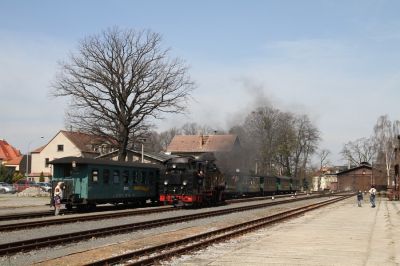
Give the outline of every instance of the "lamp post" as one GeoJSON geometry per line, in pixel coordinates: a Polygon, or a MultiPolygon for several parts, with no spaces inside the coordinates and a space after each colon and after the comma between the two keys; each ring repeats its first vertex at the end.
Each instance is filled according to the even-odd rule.
{"type": "Polygon", "coordinates": [[[139,138],[137,139],[141,145],[141,161],[143,164],[144,160],[144,142],[146,142],[146,138],[139,138]]]}
{"type": "Polygon", "coordinates": [[[142,141],[141,146],[141,161],[143,164],[144,160],[144,145],[142,141]]]}
{"type": "MultiPolygon", "coordinates": [[[[28,144],[27,157],[26,166],[26,170],[25,175],[28,180],[29,174],[29,160],[30,146],[33,142],[37,140],[38,139],[35,139],[31,140],[28,144]]],[[[45,137],[41,136],[40,139],[42,139],[45,137]]]]}

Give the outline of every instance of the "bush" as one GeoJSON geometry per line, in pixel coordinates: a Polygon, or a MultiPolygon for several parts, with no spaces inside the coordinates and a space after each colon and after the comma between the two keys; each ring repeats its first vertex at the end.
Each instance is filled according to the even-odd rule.
{"type": "Polygon", "coordinates": [[[11,183],[13,179],[14,169],[5,167],[4,165],[0,164],[0,181],[4,182],[11,183]]]}
{"type": "Polygon", "coordinates": [[[44,174],[42,171],[39,178],[39,182],[44,182],[45,181],[44,174]]]}

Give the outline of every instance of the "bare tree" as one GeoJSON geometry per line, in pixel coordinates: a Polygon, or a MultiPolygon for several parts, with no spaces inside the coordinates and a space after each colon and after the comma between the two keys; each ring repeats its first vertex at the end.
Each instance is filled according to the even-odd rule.
{"type": "Polygon", "coordinates": [[[301,178],[303,187],[307,190],[312,180],[307,180],[307,173],[308,171],[307,166],[310,162],[311,155],[314,154],[317,149],[317,146],[320,139],[320,132],[311,122],[307,115],[303,115],[296,118],[294,125],[296,133],[296,142],[295,148],[293,154],[293,176],[299,177],[301,178]]]}
{"type": "Polygon", "coordinates": [[[150,131],[152,132],[149,132],[144,142],[143,143],[145,148],[147,152],[153,152],[158,153],[163,150],[163,148],[161,144],[161,136],[158,132],[154,131],[150,131]]]}
{"type": "Polygon", "coordinates": [[[147,131],[150,127],[150,118],[156,119],[162,117],[162,113],[183,113],[186,109],[186,101],[195,87],[187,73],[187,68],[179,58],[169,58],[167,49],[161,49],[161,38],[159,34],[147,31],[121,30],[117,28],[105,30],[100,34],[86,37],[79,45],[78,51],[70,56],[68,62],[60,64],[61,70],[52,85],[54,96],[66,96],[71,98],[71,105],[68,114],[69,122],[81,131],[108,137],[116,141],[119,150],[118,159],[123,161],[126,156],[126,149],[143,131],[147,131]]]}
{"type": "Polygon", "coordinates": [[[319,159],[319,169],[320,171],[330,163],[329,158],[328,158],[331,153],[328,149],[321,149],[317,154],[317,155],[319,159]]]}
{"type": "Polygon", "coordinates": [[[256,159],[259,163],[259,170],[264,173],[294,176],[306,175],[306,167],[309,163],[310,156],[315,152],[319,139],[319,132],[306,115],[296,116],[294,114],[280,111],[271,107],[264,107],[252,112],[246,119],[244,126],[249,137],[247,139],[252,140],[253,153],[256,159]]]}
{"type": "Polygon", "coordinates": [[[250,136],[246,139],[251,140],[250,145],[255,148],[253,153],[256,159],[259,163],[258,168],[259,166],[258,172],[263,173],[272,174],[275,167],[274,163],[278,142],[278,131],[280,111],[271,107],[260,107],[248,115],[243,126],[246,130],[247,135],[250,136]]]}
{"type": "Polygon", "coordinates": [[[397,120],[392,123],[389,119],[387,115],[379,117],[375,126],[374,127],[374,137],[375,143],[377,150],[377,156],[378,156],[377,160],[382,162],[385,166],[386,173],[387,177],[387,185],[390,186],[390,173],[394,159],[395,155],[395,149],[397,142],[397,137],[399,133],[400,125],[400,121],[397,120]]]}
{"type": "Polygon", "coordinates": [[[372,161],[376,154],[374,142],[372,138],[361,138],[354,141],[351,141],[345,144],[341,152],[343,159],[349,163],[351,165],[358,165],[363,162],[373,163],[372,162],[372,161]]]}
{"type": "Polygon", "coordinates": [[[214,129],[207,125],[204,125],[202,126],[194,122],[192,123],[185,123],[181,128],[181,130],[182,134],[187,135],[205,135],[214,134],[218,131],[214,129]]]}
{"type": "Polygon", "coordinates": [[[162,148],[163,151],[166,151],[168,146],[174,137],[175,135],[179,135],[181,131],[178,129],[174,127],[166,131],[161,132],[160,135],[160,144],[162,148]]]}
{"type": "Polygon", "coordinates": [[[328,157],[330,155],[330,151],[327,149],[321,149],[317,154],[317,155],[319,159],[318,179],[318,191],[321,187],[321,180],[323,175],[323,171],[322,171],[324,167],[325,167],[330,163],[328,157]]]}

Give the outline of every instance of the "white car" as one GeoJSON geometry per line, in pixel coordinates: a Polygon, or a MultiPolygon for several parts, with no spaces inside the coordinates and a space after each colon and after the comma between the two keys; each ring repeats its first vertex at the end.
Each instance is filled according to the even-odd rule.
{"type": "Polygon", "coordinates": [[[44,182],[39,182],[35,183],[44,191],[46,192],[50,192],[52,188],[51,187],[50,183],[44,182]]]}
{"type": "Polygon", "coordinates": [[[16,190],[14,186],[10,184],[4,182],[0,182],[0,193],[16,193],[16,190]]]}

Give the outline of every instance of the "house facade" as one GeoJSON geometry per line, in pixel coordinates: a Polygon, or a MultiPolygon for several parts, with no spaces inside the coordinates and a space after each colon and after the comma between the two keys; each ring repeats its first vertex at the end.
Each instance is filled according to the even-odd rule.
{"type": "MultiPolygon", "coordinates": [[[[46,182],[49,181],[52,175],[52,165],[48,163],[54,159],[71,156],[87,158],[97,158],[113,160],[118,160],[118,150],[114,148],[117,144],[105,138],[80,132],[67,131],[61,130],[45,145],[35,150],[31,153],[31,170],[28,175],[28,179],[38,182],[42,176],[46,182]]],[[[169,155],[152,153],[132,150],[128,150],[126,161],[136,161],[141,162],[143,157],[143,163],[152,163],[162,165],[165,161],[173,156],[169,155]]]]}
{"type": "Polygon", "coordinates": [[[47,182],[52,175],[52,166],[48,163],[55,159],[70,156],[89,158],[95,158],[103,154],[111,152],[114,150],[114,143],[102,137],[79,132],[67,131],[61,130],[45,145],[31,152],[31,169],[28,175],[29,180],[38,181],[42,175],[47,182]]]}
{"type": "Polygon", "coordinates": [[[347,167],[349,166],[331,166],[327,167],[323,167],[317,174],[319,175],[313,177],[312,180],[312,185],[313,191],[325,191],[323,190],[335,191],[338,189],[337,174],[350,168],[347,167]]]}

